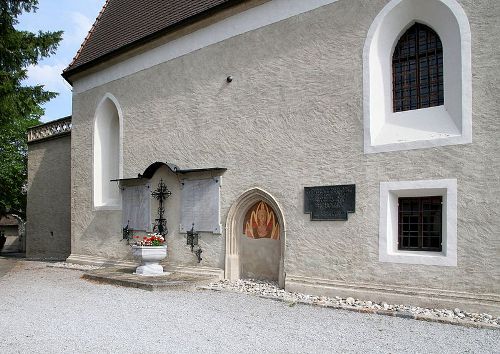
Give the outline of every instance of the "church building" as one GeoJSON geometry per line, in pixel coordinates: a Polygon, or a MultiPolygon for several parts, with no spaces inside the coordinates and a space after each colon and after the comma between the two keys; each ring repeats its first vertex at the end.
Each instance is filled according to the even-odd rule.
{"type": "Polygon", "coordinates": [[[72,116],[30,129],[29,133],[27,257],[61,259],[84,264],[134,265],[129,238],[155,232],[164,234],[169,252],[163,266],[179,272],[207,274],[223,279],[253,278],[270,280],[289,291],[436,307],[454,307],[500,314],[500,157],[499,50],[500,6],[496,1],[456,0],[168,0],[107,0],[78,53],[62,75],[73,88],[72,116]],[[187,243],[194,232],[198,242],[187,243]]]}

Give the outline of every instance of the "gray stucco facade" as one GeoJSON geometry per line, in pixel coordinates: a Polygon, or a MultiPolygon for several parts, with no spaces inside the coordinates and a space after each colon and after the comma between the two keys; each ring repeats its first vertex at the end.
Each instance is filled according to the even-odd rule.
{"type": "Polygon", "coordinates": [[[28,146],[28,168],[26,242],[26,256],[31,259],[45,259],[64,260],[70,255],[71,249],[71,197],[70,193],[71,187],[70,173],[71,159],[71,136],[67,133],[47,139],[30,142],[28,146]]]}
{"type": "MultiPolygon", "coordinates": [[[[172,266],[225,271],[227,222],[230,209],[242,194],[254,188],[265,191],[275,200],[284,220],[282,239],[284,287],[288,290],[330,295],[339,294],[428,305],[446,305],[461,304],[465,307],[500,312],[500,210],[500,165],[498,142],[500,137],[499,72],[500,51],[497,46],[500,23],[500,7],[494,1],[459,0],[469,20],[472,37],[472,143],[365,155],[363,147],[363,48],[370,24],[388,1],[342,0],[236,36],[151,67],[73,95],[73,113],[71,141],[71,253],[74,260],[100,261],[104,260],[131,261],[130,249],[121,238],[121,210],[100,210],[93,207],[93,128],[97,105],[107,93],[113,95],[121,108],[123,177],[135,177],[155,161],[164,161],[186,168],[224,167],[228,170],[222,175],[220,211],[223,234],[202,234],[203,260],[200,265],[185,246],[185,235],[179,232],[178,178],[169,171],[160,171],[173,193],[167,204],[170,231],[167,240],[169,248],[168,264],[172,266]],[[379,192],[380,182],[457,179],[457,266],[448,266],[379,262],[379,192]],[[312,221],[304,211],[304,186],[356,184],[356,209],[346,221],[312,221]],[[225,79],[229,74],[234,78],[229,84],[225,79]]],[[[28,237],[35,221],[28,219],[28,237]]],[[[49,144],[67,144],[67,138],[49,144]]],[[[36,158],[37,151],[30,150],[30,159],[36,158]]],[[[36,178],[31,177],[30,188],[35,186],[36,178]]],[[[35,250],[42,255],[47,250],[35,250]]]]}

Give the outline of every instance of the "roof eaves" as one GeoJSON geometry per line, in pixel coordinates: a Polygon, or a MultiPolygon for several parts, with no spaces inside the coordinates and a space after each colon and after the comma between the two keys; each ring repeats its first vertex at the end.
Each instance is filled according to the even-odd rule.
{"type": "MultiPolygon", "coordinates": [[[[62,75],[64,78],[64,72],[68,71],[74,64],[76,62],[80,55],[84,46],[85,46],[89,38],[94,31],[96,26],[101,19],[102,16],[110,0],[106,0],[91,28],[88,32],[85,38],[77,52],[68,66],[63,71],[63,75],[62,75]]],[[[67,81],[70,83],[72,82],[67,81]]]]}
{"type": "Polygon", "coordinates": [[[134,49],[162,36],[175,31],[203,19],[207,18],[216,13],[233,6],[244,2],[247,0],[231,0],[199,13],[153,33],[102,55],[90,61],[71,68],[71,66],[78,58],[79,54],[101,16],[104,9],[110,0],[106,0],[106,3],[100,13],[93,26],[72,62],[62,73],[62,76],[71,86],[73,83],[70,78],[72,76],[111,59],[132,49],[134,49]]]}

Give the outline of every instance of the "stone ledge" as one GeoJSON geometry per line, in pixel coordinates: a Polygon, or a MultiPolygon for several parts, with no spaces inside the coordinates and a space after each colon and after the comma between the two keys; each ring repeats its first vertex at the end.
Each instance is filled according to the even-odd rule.
{"type": "Polygon", "coordinates": [[[156,276],[142,276],[133,274],[134,268],[106,268],[83,274],[82,279],[89,280],[94,282],[139,289],[151,291],[165,290],[194,289],[198,286],[209,283],[218,279],[218,277],[198,275],[190,275],[177,272],[156,276]]]}
{"type": "Polygon", "coordinates": [[[394,285],[378,284],[348,283],[326,279],[318,278],[309,278],[301,276],[289,275],[287,274],[285,286],[286,291],[323,296],[335,296],[363,298],[378,302],[401,303],[411,303],[412,305],[424,307],[439,308],[447,307],[451,308],[458,307],[473,312],[487,312],[496,315],[500,315],[500,296],[497,294],[481,294],[437,289],[406,287],[394,285]]]}
{"type": "MultiPolygon", "coordinates": [[[[66,260],[66,262],[76,264],[104,267],[121,268],[127,268],[134,269],[139,264],[132,260],[113,260],[106,258],[95,256],[84,255],[72,253],[66,260]]],[[[189,266],[173,265],[166,263],[159,263],[164,266],[164,270],[170,272],[196,276],[206,276],[212,278],[216,278],[221,281],[224,277],[224,269],[200,266],[198,267],[189,266]]]]}
{"type": "Polygon", "coordinates": [[[138,265],[137,263],[132,261],[126,260],[111,260],[107,258],[95,256],[84,255],[72,253],[66,260],[66,262],[71,263],[77,264],[97,266],[108,267],[116,267],[131,268],[138,265]]]}

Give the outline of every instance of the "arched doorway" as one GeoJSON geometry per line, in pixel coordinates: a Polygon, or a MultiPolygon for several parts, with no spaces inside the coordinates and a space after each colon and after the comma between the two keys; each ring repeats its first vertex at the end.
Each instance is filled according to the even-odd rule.
{"type": "Polygon", "coordinates": [[[286,227],[282,211],[275,198],[265,191],[258,188],[254,188],[243,193],[230,208],[226,224],[226,250],[225,273],[226,279],[234,280],[246,277],[277,280],[280,286],[284,287],[285,274],[284,269],[284,261],[286,234],[286,227]]]}

